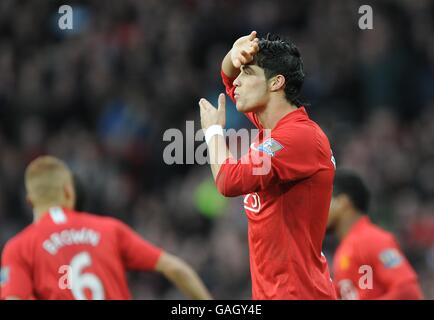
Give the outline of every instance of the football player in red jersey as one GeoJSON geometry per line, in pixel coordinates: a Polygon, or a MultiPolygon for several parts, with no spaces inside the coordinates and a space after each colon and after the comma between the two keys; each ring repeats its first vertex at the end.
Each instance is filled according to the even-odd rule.
{"type": "Polygon", "coordinates": [[[403,254],[394,236],[372,223],[367,215],[370,195],[368,190],[361,178],[355,172],[339,169],[336,173],[334,184],[334,188],[329,218],[329,229],[334,231],[340,242],[334,256],[333,263],[334,278],[339,298],[344,299],[421,299],[423,296],[417,280],[417,275],[403,254]]]}
{"type": "Polygon", "coordinates": [[[336,299],[335,290],[329,274],[327,262],[321,250],[326,228],[335,168],[329,141],[319,126],[310,119],[305,108],[298,98],[304,79],[303,65],[300,53],[295,45],[276,36],[270,36],[259,40],[254,30],[250,35],[244,36],[235,41],[231,49],[223,60],[221,74],[227,93],[235,102],[237,110],[245,114],[260,131],[246,154],[238,160],[233,158],[226,145],[222,129],[225,125],[225,95],[220,94],[218,109],[214,108],[205,98],[199,101],[202,127],[204,131],[211,163],[211,169],[218,189],[223,195],[231,197],[243,195],[245,212],[248,219],[248,232],[253,299],[336,299]]]}
{"type": "Polygon", "coordinates": [[[210,295],[194,270],[180,258],[166,252],[143,239],[129,227],[117,219],[98,216],[74,210],[75,200],[75,193],[72,175],[65,163],[58,159],[50,156],[43,156],[32,161],[25,171],[25,182],[28,202],[33,206],[34,222],[6,243],[2,256],[1,299],[8,299],[131,299],[126,277],[126,270],[151,271],[160,272],[181,290],[188,297],[194,299],[209,299],[210,295]]]}

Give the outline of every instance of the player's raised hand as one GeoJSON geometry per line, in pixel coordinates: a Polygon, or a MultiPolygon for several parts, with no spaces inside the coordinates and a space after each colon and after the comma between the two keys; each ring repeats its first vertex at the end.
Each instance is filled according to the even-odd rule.
{"type": "Polygon", "coordinates": [[[221,93],[218,99],[218,108],[216,108],[207,100],[203,98],[199,101],[200,110],[201,118],[201,123],[202,129],[206,129],[213,125],[221,125],[224,129],[226,120],[225,107],[225,94],[221,93]]]}
{"type": "Polygon", "coordinates": [[[249,35],[241,37],[234,42],[231,52],[231,58],[233,66],[238,69],[242,66],[241,65],[247,64],[252,61],[254,56],[259,50],[259,41],[256,31],[252,31],[249,35]]]}

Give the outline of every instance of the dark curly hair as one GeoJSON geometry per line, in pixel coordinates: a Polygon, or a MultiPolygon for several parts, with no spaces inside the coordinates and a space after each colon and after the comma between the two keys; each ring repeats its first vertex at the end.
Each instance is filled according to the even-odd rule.
{"type": "Polygon", "coordinates": [[[285,96],[287,100],[298,107],[305,104],[298,98],[304,81],[305,75],[303,69],[303,62],[299,51],[295,44],[288,40],[283,39],[277,35],[267,34],[266,38],[261,38],[259,41],[259,50],[252,63],[264,69],[265,75],[267,80],[279,74],[284,76],[285,80],[285,96]]]}
{"type": "Polygon", "coordinates": [[[370,193],[366,185],[362,179],[358,174],[353,171],[346,169],[338,169],[335,174],[334,183],[333,196],[335,197],[341,194],[345,194],[349,197],[355,208],[356,208],[363,214],[367,214],[369,207],[370,197],[370,193]]]}

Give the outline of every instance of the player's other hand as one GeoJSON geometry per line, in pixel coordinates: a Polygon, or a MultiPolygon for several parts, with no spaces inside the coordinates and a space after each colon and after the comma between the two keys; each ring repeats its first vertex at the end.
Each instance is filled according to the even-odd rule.
{"type": "Polygon", "coordinates": [[[259,51],[259,41],[256,31],[252,31],[249,35],[241,37],[235,41],[231,50],[231,58],[233,66],[238,69],[243,65],[250,63],[253,59],[254,55],[259,51]]]}
{"type": "Polygon", "coordinates": [[[201,119],[201,123],[202,129],[206,130],[208,128],[213,125],[221,125],[224,129],[226,120],[225,107],[225,94],[221,93],[218,99],[218,108],[215,108],[210,102],[203,98],[199,102],[201,119]]]}

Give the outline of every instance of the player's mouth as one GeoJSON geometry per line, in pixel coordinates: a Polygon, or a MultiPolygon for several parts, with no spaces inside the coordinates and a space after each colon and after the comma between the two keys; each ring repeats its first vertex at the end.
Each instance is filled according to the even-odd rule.
{"type": "Polygon", "coordinates": [[[238,99],[240,95],[237,93],[234,94],[234,99],[237,100],[238,99]]]}

